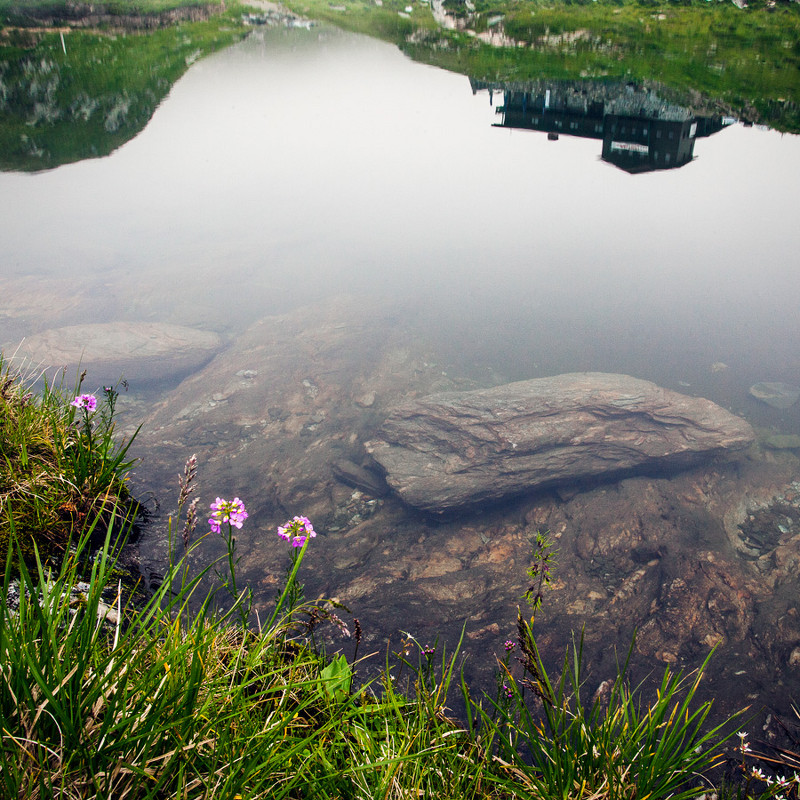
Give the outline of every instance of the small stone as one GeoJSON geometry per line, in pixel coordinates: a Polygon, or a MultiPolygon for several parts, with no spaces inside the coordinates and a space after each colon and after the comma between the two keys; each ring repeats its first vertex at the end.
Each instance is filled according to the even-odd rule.
{"type": "Polygon", "coordinates": [[[376,394],[374,391],[370,391],[359,397],[355,399],[355,403],[359,406],[364,408],[368,408],[373,406],[375,402],[376,398],[376,394]]]}

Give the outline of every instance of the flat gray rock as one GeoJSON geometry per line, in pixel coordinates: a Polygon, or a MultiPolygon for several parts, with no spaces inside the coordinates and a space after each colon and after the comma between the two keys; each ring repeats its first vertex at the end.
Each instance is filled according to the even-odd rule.
{"type": "Polygon", "coordinates": [[[780,382],[759,382],[750,387],[749,392],[753,397],[775,408],[783,410],[787,409],[796,403],[800,397],[800,387],[793,386],[780,382]]]}
{"type": "Polygon", "coordinates": [[[132,381],[152,381],[182,377],[202,367],[218,352],[222,344],[220,337],[215,333],[164,323],[119,322],[104,324],[86,324],[51,329],[25,339],[19,347],[7,347],[5,353],[44,367],[67,367],[69,377],[80,368],[87,370],[89,383],[114,383],[122,378],[132,381]]]}
{"type": "Polygon", "coordinates": [[[688,467],[710,457],[747,447],[755,438],[751,425],[706,399],[686,396],[626,375],[599,373],[575,373],[513,383],[485,390],[434,395],[396,407],[367,448],[385,470],[388,484],[409,504],[434,513],[501,499],[539,488],[575,483],[592,478],[622,474],[641,468],[674,469],[688,467]]]}

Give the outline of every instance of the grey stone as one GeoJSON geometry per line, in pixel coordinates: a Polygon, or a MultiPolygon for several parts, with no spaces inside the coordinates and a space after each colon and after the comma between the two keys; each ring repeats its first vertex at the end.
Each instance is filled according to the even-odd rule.
{"type": "Polygon", "coordinates": [[[497,500],[534,489],[570,484],[600,476],[611,476],[645,468],[676,469],[691,466],[707,458],[746,447],[756,438],[749,424],[706,399],[689,397],[626,375],[598,373],[575,373],[502,385],[491,389],[434,395],[395,408],[367,449],[386,471],[387,483],[409,504],[433,513],[497,500]]]}
{"type": "Polygon", "coordinates": [[[775,408],[784,410],[795,404],[800,398],[800,388],[779,382],[759,382],[750,387],[749,392],[751,396],[775,408]]]}
{"type": "Polygon", "coordinates": [[[10,347],[5,350],[42,367],[67,367],[69,377],[79,369],[87,369],[89,383],[113,383],[121,378],[141,382],[183,377],[205,365],[221,348],[222,342],[217,333],[164,323],[119,322],[104,324],[86,324],[51,329],[25,339],[19,347],[10,347]]]}

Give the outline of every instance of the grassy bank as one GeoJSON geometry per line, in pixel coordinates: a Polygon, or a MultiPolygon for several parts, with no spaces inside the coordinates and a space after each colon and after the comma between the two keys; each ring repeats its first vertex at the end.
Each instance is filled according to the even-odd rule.
{"type": "MultiPolygon", "coordinates": [[[[646,698],[625,679],[625,667],[593,697],[584,685],[580,636],[556,677],[548,674],[537,647],[533,619],[519,614],[514,635],[497,656],[497,691],[476,696],[461,678],[459,652],[447,653],[404,634],[396,653],[363,654],[361,625],[346,609],[326,599],[305,600],[302,579],[303,559],[313,557],[315,532],[310,521],[299,515],[277,529],[272,546],[285,549],[286,575],[273,606],[255,615],[248,588],[237,585],[236,531],[248,522],[244,501],[217,498],[204,515],[196,493],[197,460],[189,459],[178,484],[178,515],[168,525],[169,559],[161,586],[135,601],[120,583],[116,568],[129,525],[114,524],[128,467],[124,444],[113,443],[113,394],[99,406],[89,393],[33,395],[26,381],[6,368],[2,384],[0,486],[0,520],[8,534],[0,616],[0,798],[165,798],[522,798],[580,800],[698,797],[714,789],[708,777],[725,759],[722,746],[736,732],[737,720],[708,729],[709,705],[693,701],[703,671],[685,676],[666,671],[656,698],[646,698]],[[51,541],[51,521],[40,506],[48,498],[56,506],[63,486],[83,487],[83,496],[99,502],[60,533],[69,539],[57,567],[45,567],[40,549],[51,541]],[[222,537],[227,556],[199,570],[190,569],[206,536],[222,537]],[[448,707],[455,692],[466,712],[457,720],[448,707]],[[28,493],[37,495],[37,513],[20,511],[28,493]],[[35,491],[20,478],[23,467],[39,477],[35,491]],[[21,541],[33,542],[32,558],[21,552],[21,541]],[[75,464],[86,465],[82,482],[75,479],[75,464]],[[384,667],[367,669],[376,657],[384,667]]],[[[756,783],[743,737],[734,774],[743,779],[725,797],[796,797],[796,783],[756,783]]],[[[527,600],[534,614],[545,599],[552,564],[547,536],[536,535],[527,600]]]]}
{"type": "MultiPolygon", "coordinates": [[[[87,30],[67,28],[60,19],[47,19],[48,24],[63,25],[59,28],[6,28],[0,46],[0,169],[36,171],[87,158],[106,156],[139,133],[176,82],[195,61],[242,38],[247,30],[242,23],[240,9],[236,8],[198,19],[166,16],[164,24],[155,17],[155,30],[132,26],[132,16],[104,17],[98,26],[87,30]]],[[[132,12],[141,6],[125,6],[118,9],[132,12]]]]}
{"type": "Polygon", "coordinates": [[[728,2],[625,2],[621,0],[598,0],[594,2],[550,2],[546,0],[478,0],[469,6],[456,2],[444,3],[458,29],[449,30],[436,23],[428,0],[380,0],[343,0],[334,4],[323,0],[290,0],[291,9],[348,29],[391,40],[414,59],[487,81],[611,79],[660,84],[689,107],[701,105],[790,132],[800,132],[800,8],[795,2],[753,3],[743,10],[728,2]],[[488,44],[490,34],[506,45],[488,44]]]}
{"type": "Polygon", "coordinates": [[[62,552],[70,538],[87,524],[133,508],[127,483],[132,462],[126,458],[129,443],[117,441],[114,434],[114,413],[118,394],[114,387],[105,387],[98,395],[82,393],[82,380],[70,391],[62,380],[53,383],[36,374],[22,376],[6,362],[0,353],[0,557],[4,558],[12,537],[27,555],[36,543],[41,551],[62,552]],[[44,389],[35,393],[32,386],[35,381],[44,383],[44,389]]]}
{"type": "MultiPolygon", "coordinates": [[[[728,114],[793,133],[800,132],[800,4],[758,2],[743,10],[727,2],[623,2],[611,1],[557,3],[540,0],[482,0],[470,4],[447,2],[445,8],[457,29],[449,30],[433,17],[430,0],[357,0],[288,0],[296,13],[393,42],[414,59],[491,82],[541,80],[623,80],[654,86],[671,101],[709,113],[728,114]]],[[[196,60],[246,35],[241,6],[194,5],[165,0],[110,3],[96,6],[0,1],[0,152],[0,169],[35,171],[110,153],[141,131],[174,83],[196,60]]]]}

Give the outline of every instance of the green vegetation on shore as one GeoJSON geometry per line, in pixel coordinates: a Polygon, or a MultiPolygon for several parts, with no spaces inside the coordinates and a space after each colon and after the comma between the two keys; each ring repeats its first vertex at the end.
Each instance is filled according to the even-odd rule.
{"type": "MultiPolygon", "coordinates": [[[[478,0],[468,3],[449,0],[443,6],[456,28],[451,30],[434,17],[431,0],[291,0],[286,4],[296,13],[393,42],[412,58],[485,81],[498,83],[540,80],[622,80],[652,86],[670,101],[709,113],[728,114],[788,132],[800,133],[800,4],[781,0],[756,0],[743,10],[728,2],[653,0],[597,0],[593,2],[555,2],[548,0],[478,0]]],[[[23,3],[0,0],[0,149],[0,170],[38,171],[82,159],[107,155],[141,131],[177,79],[198,59],[246,35],[241,6],[188,5],[172,0],[144,0],[83,7],[33,0],[23,3]]]]}
{"type": "MultiPolygon", "coordinates": [[[[248,589],[236,587],[236,532],[249,518],[241,499],[211,503],[210,529],[198,536],[197,462],[190,458],[179,481],[178,513],[168,524],[169,558],[162,584],[137,601],[121,586],[115,568],[127,538],[107,506],[72,521],[69,546],[55,568],[45,567],[38,546],[49,539],[49,521],[43,517],[28,532],[35,544],[33,558],[18,558],[17,495],[0,506],[0,520],[9,533],[0,606],[0,798],[164,798],[408,798],[568,800],[690,799],[712,791],[707,772],[724,757],[721,746],[737,732],[734,719],[710,730],[706,725],[710,704],[693,700],[704,669],[686,677],[666,670],[657,696],[650,702],[626,680],[625,666],[591,699],[584,684],[580,642],[567,654],[559,677],[549,675],[536,644],[533,620],[518,614],[515,636],[497,657],[497,691],[474,697],[458,669],[459,655],[405,634],[396,652],[369,679],[370,654],[360,653],[362,625],[337,603],[323,599],[306,602],[301,581],[303,558],[312,557],[315,533],[306,517],[297,517],[278,528],[273,547],[289,547],[286,578],[273,606],[255,614],[248,589]],[[206,536],[221,536],[228,556],[199,569],[202,543],[206,536]],[[459,694],[465,710],[461,721],[448,709],[453,692],[459,694]]],[[[43,432],[55,430],[56,451],[62,443],[86,467],[84,485],[99,493],[110,475],[115,486],[126,476],[125,445],[113,446],[113,395],[101,406],[93,394],[63,395],[60,407],[54,390],[34,398],[27,383],[6,368],[0,417],[4,432],[0,486],[10,485],[11,465],[27,461],[42,449],[43,432]]],[[[743,736],[739,743],[741,784],[725,797],[798,797],[790,773],[766,790],[747,761],[749,748],[743,736]]],[[[532,543],[531,587],[525,598],[535,613],[545,599],[553,565],[547,537],[537,533],[532,543]]],[[[55,462],[35,491],[46,498],[72,479],[65,462],[55,462]]]]}
{"type": "Polygon", "coordinates": [[[195,21],[185,20],[147,30],[131,27],[113,27],[106,19],[105,28],[88,30],[16,29],[6,30],[0,46],[0,170],[38,171],[78,160],[107,155],[140,132],[179,77],[197,60],[240,39],[246,32],[238,9],[195,21]]]}
{"type": "Polygon", "coordinates": [[[130,505],[127,478],[133,463],[126,457],[130,443],[116,441],[113,420],[117,395],[114,387],[105,387],[99,400],[94,395],[80,394],[80,381],[75,394],[68,394],[62,382],[55,385],[46,381],[42,392],[35,393],[31,384],[9,365],[0,354],[0,557],[5,557],[12,537],[29,554],[35,541],[40,550],[61,551],[72,536],[86,524],[109,516],[130,505]]]}
{"type": "Polygon", "coordinates": [[[664,87],[687,106],[701,106],[769,125],[781,131],[800,132],[800,6],[795,3],[756,3],[742,10],[729,2],[672,2],[668,0],[598,0],[594,2],[554,2],[550,0],[476,0],[469,10],[464,3],[444,3],[463,29],[448,30],[436,23],[428,0],[382,0],[379,6],[372,0],[289,0],[292,10],[342,27],[393,41],[412,58],[486,81],[569,80],[625,80],[664,87]],[[506,42],[505,46],[489,43],[489,34],[506,42]]]}

